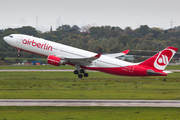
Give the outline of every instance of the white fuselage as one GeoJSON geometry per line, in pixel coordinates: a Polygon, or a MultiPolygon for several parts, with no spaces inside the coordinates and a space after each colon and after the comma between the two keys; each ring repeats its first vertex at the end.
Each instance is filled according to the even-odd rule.
{"type": "MultiPolygon", "coordinates": [[[[91,57],[96,55],[96,53],[95,53],[80,49],[65,45],[50,41],[35,37],[26,35],[17,34],[13,34],[13,37],[6,40],[6,37],[5,40],[6,42],[11,45],[19,49],[34,53],[39,54],[45,56],[53,55],[62,58],[74,57],[75,58],[84,58],[91,57]]],[[[102,56],[98,59],[93,61],[91,65],[84,67],[98,67],[107,68],[122,67],[126,66],[135,65],[135,64],[124,61],[114,58],[104,55],[100,55],[102,56]]]]}

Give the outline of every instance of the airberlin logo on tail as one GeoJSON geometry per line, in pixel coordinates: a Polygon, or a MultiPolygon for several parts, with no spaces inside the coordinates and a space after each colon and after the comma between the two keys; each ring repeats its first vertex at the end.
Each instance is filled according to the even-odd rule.
{"type": "Polygon", "coordinates": [[[162,66],[168,64],[168,60],[169,61],[167,56],[162,54],[160,56],[162,57],[159,57],[159,59],[157,61],[158,64],[162,66]]]}
{"type": "Polygon", "coordinates": [[[161,51],[156,59],[154,63],[154,67],[157,69],[162,70],[164,70],[167,64],[168,64],[172,57],[175,53],[175,51],[171,49],[166,49],[162,51],[161,51]]]}
{"type": "Polygon", "coordinates": [[[34,47],[35,47],[47,50],[52,51],[52,48],[54,47],[50,46],[48,45],[50,44],[44,43],[46,44],[38,43],[33,40],[32,41],[30,40],[23,39],[22,42],[23,44],[30,45],[34,47]]]}

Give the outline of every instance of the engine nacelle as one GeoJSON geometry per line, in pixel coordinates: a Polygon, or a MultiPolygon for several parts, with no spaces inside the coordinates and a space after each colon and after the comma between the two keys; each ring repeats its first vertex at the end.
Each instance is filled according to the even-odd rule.
{"type": "Polygon", "coordinates": [[[66,64],[65,60],[62,59],[58,57],[51,55],[49,55],[47,59],[47,63],[53,65],[57,66],[64,65],[66,64]]]}

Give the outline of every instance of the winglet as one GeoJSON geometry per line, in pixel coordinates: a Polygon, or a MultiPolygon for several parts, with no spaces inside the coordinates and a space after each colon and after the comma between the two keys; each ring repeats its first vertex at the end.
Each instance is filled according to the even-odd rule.
{"type": "Polygon", "coordinates": [[[122,53],[126,54],[131,50],[128,49],[122,52],[122,53]]]}
{"type": "Polygon", "coordinates": [[[98,54],[93,57],[95,57],[100,58],[101,54],[101,53],[98,54]]]}

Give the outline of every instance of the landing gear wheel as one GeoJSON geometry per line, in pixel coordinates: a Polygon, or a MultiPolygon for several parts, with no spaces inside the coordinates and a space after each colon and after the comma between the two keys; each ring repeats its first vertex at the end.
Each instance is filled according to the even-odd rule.
{"type": "Polygon", "coordinates": [[[88,73],[84,73],[84,77],[88,77],[88,73]]]}
{"type": "Polygon", "coordinates": [[[74,70],[74,74],[78,74],[78,70],[74,70]]]}
{"type": "Polygon", "coordinates": [[[84,69],[80,69],[80,73],[85,73],[84,69]]]}
{"type": "Polygon", "coordinates": [[[81,78],[84,76],[81,74],[79,74],[78,77],[81,78]]]}
{"type": "Polygon", "coordinates": [[[22,54],[17,54],[17,57],[20,57],[21,55],[22,54]]]}

